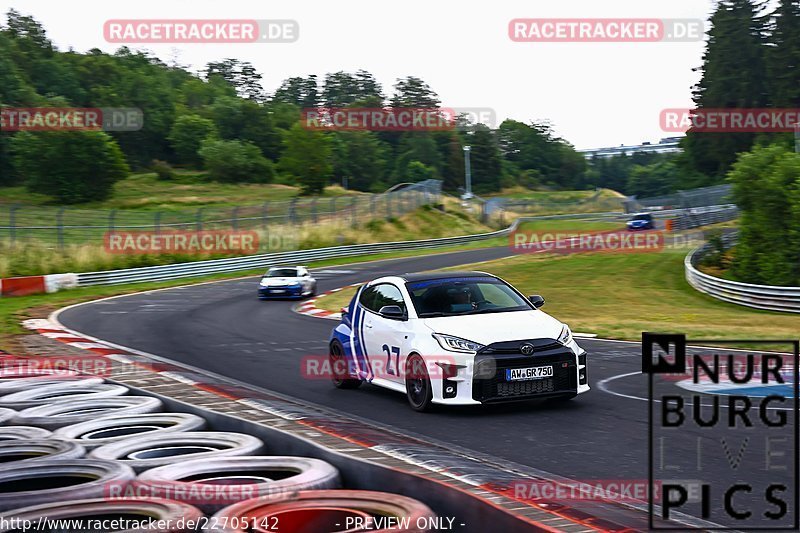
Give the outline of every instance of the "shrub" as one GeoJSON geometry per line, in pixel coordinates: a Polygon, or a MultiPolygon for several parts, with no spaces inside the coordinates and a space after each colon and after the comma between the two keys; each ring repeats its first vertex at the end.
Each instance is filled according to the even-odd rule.
{"type": "Polygon", "coordinates": [[[151,167],[152,171],[156,173],[159,180],[172,180],[174,177],[174,171],[172,167],[167,162],[159,160],[153,160],[151,167]]]}
{"type": "Polygon", "coordinates": [[[205,167],[209,172],[210,177],[216,181],[236,183],[240,182],[263,183],[269,183],[274,180],[275,172],[273,163],[264,157],[258,147],[249,142],[241,141],[229,141],[210,139],[203,142],[199,152],[204,162],[205,167]]]}
{"type": "Polygon", "coordinates": [[[116,141],[106,133],[97,131],[49,131],[45,132],[20,132],[11,139],[14,166],[27,188],[32,192],[50,195],[65,204],[102,200],[111,196],[115,182],[126,177],[129,171],[127,163],[116,141]]]}

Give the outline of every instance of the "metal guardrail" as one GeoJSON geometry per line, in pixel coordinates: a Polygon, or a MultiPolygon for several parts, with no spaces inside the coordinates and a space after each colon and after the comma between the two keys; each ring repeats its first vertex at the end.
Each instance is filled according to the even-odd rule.
{"type": "MultiPolygon", "coordinates": [[[[710,245],[706,244],[690,252],[684,260],[685,276],[688,283],[697,290],[717,299],[731,303],[758,309],[785,312],[800,313],[800,287],[784,287],[743,283],[715,277],[699,271],[696,267],[701,259],[710,249],[710,245]]],[[[735,233],[723,237],[723,243],[728,246],[734,243],[736,238],[735,233]]]]}
{"type": "Polygon", "coordinates": [[[599,213],[597,214],[580,214],[554,215],[520,218],[507,228],[493,232],[464,236],[408,241],[337,246],[315,249],[262,254],[231,258],[190,262],[180,264],[162,265],[119,270],[83,273],[78,274],[78,286],[109,285],[127,283],[163,281],[222,273],[260,269],[279,264],[298,264],[342,257],[346,257],[413,249],[417,250],[463,244],[505,236],[515,230],[521,222],[531,220],[622,217],[621,213],[599,213]]]}
{"type": "MultiPolygon", "coordinates": [[[[605,213],[550,215],[517,218],[510,227],[493,232],[463,236],[420,240],[338,246],[315,249],[280,252],[229,258],[97,272],[78,273],[78,286],[109,285],[127,283],[163,281],[222,273],[262,269],[279,264],[300,264],[329,259],[408,250],[418,250],[464,244],[506,236],[515,230],[522,222],[536,220],[563,219],[601,219],[624,220],[626,215],[618,212],[605,213]]],[[[678,223],[675,229],[683,229],[728,220],[735,215],[735,208],[721,207],[717,209],[708,208],[702,212],[692,214],[686,223],[678,223]]],[[[658,217],[676,216],[679,222],[687,214],[675,211],[657,213],[658,217]]]]}

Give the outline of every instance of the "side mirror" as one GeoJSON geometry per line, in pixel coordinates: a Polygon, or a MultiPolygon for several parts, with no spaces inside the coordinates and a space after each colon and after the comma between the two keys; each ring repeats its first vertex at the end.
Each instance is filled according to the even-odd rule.
{"type": "Polygon", "coordinates": [[[379,314],[383,317],[391,319],[400,320],[405,320],[405,314],[401,307],[396,305],[387,305],[389,306],[384,306],[379,310],[379,314]]]}
{"type": "Polygon", "coordinates": [[[533,306],[537,309],[541,307],[545,304],[545,299],[540,295],[531,295],[528,297],[533,306]]]}

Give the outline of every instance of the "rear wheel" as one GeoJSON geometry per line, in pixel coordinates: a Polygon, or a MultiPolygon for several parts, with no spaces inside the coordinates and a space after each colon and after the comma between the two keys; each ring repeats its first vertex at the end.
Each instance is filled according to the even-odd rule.
{"type": "Polygon", "coordinates": [[[422,357],[417,354],[412,354],[407,361],[406,366],[406,388],[407,398],[412,409],[419,412],[423,412],[429,410],[432,404],[433,392],[432,387],[425,363],[422,357]]]}
{"type": "Polygon", "coordinates": [[[347,360],[344,354],[344,349],[340,341],[334,340],[330,345],[329,357],[331,368],[332,381],[335,387],[342,389],[353,389],[357,388],[362,384],[362,380],[350,377],[348,370],[348,365],[347,360]]]}

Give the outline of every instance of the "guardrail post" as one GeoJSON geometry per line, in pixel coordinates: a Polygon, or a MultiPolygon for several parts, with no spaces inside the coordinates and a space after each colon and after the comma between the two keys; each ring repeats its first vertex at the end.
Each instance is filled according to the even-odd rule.
{"type": "Polygon", "coordinates": [[[268,224],[268,210],[269,202],[265,201],[262,207],[262,227],[266,228],[268,224]]]}
{"type": "Polygon", "coordinates": [[[354,195],[351,200],[351,227],[355,228],[357,225],[357,209],[356,202],[357,204],[357,199],[354,195]]]}
{"type": "Polygon", "coordinates": [[[64,207],[60,207],[57,212],[56,217],[57,235],[58,245],[60,249],[64,249],[64,237],[63,216],[65,209],[64,207]]]}
{"type": "Polygon", "coordinates": [[[317,198],[315,197],[311,202],[311,213],[312,221],[315,225],[317,222],[317,198]]]}
{"type": "Polygon", "coordinates": [[[231,224],[234,231],[238,231],[238,219],[239,207],[237,206],[233,208],[232,213],[232,219],[231,224]]]}
{"type": "Polygon", "coordinates": [[[289,208],[287,214],[287,220],[289,224],[294,224],[296,221],[296,205],[298,200],[297,198],[293,198],[290,203],[289,208]]]}
{"type": "Polygon", "coordinates": [[[18,204],[13,204],[9,209],[9,234],[11,246],[15,243],[16,237],[16,211],[22,207],[18,204]]]}
{"type": "Polygon", "coordinates": [[[198,208],[197,212],[196,213],[196,230],[198,231],[202,231],[203,227],[203,222],[202,218],[203,214],[203,208],[198,208]]]}
{"type": "Polygon", "coordinates": [[[154,230],[156,234],[160,234],[161,219],[162,213],[159,211],[154,214],[154,230]]]}
{"type": "Polygon", "coordinates": [[[112,209],[109,213],[108,229],[109,233],[109,234],[113,234],[115,229],[115,227],[116,209],[112,209]]]}

